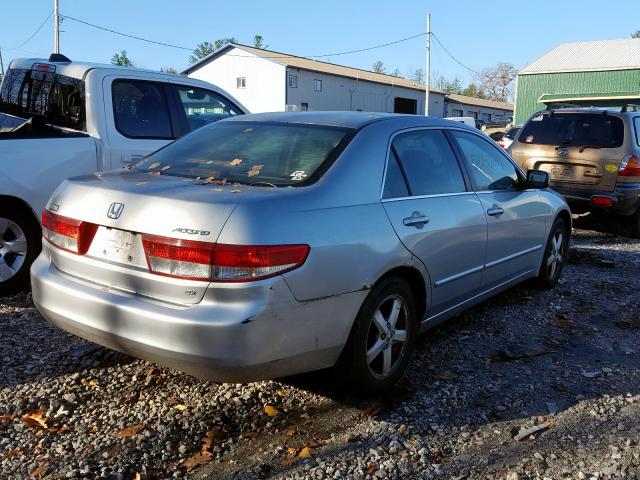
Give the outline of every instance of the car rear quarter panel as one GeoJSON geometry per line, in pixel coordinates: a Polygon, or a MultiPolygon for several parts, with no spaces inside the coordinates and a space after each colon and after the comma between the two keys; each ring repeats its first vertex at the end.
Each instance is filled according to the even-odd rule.
{"type": "Polygon", "coordinates": [[[370,288],[384,274],[395,267],[410,266],[419,270],[426,280],[424,266],[403,247],[393,229],[380,202],[380,193],[388,140],[392,132],[385,121],[365,127],[359,132],[328,172],[315,184],[297,189],[292,195],[266,203],[257,201],[241,202],[229,219],[218,239],[219,243],[258,244],[308,244],[312,247],[304,266],[283,275],[297,300],[306,301],[370,288]]]}

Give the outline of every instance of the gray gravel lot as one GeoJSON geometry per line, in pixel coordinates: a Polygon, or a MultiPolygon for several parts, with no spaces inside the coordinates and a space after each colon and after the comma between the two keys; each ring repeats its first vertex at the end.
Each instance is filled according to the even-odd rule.
{"type": "Polygon", "coordinates": [[[407,376],[390,396],[373,399],[356,399],[332,388],[330,374],[322,373],[287,380],[240,385],[211,383],[95,346],[52,327],[40,317],[27,293],[0,300],[0,479],[52,478],[214,478],[296,478],[579,479],[640,479],[640,241],[587,231],[575,232],[572,255],[557,289],[543,292],[525,285],[515,288],[423,335],[407,376]]]}

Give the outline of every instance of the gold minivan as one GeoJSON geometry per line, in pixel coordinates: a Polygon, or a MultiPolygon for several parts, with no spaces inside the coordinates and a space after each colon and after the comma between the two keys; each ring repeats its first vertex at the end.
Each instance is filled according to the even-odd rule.
{"type": "Polygon", "coordinates": [[[549,172],[551,187],[565,197],[574,213],[597,212],[612,213],[628,224],[634,237],[640,237],[640,112],[628,111],[627,107],[617,108],[568,108],[550,109],[536,113],[526,122],[509,149],[513,158],[525,171],[533,169],[549,172]]]}

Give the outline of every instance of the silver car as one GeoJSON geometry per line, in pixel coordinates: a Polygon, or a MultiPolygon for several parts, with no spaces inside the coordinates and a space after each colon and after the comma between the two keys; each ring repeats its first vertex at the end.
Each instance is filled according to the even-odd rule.
{"type": "Polygon", "coordinates": [[[348,112],[308,112],[249,115],[227,119],[195,131],[151,155],[129,169],[69,179],[56,190],[43,213],[44,249],[32,268],[33,299],[45,318],[66,331],[120,351],[216,381],[240,382],[279,377],[335,366],[340,378],[359,391],[377,392],[390,387],[404,372],[418,333],[524,280],[534,278],[544,287],[555,286],[566,258],[571,222],[570,211],[562,198],[547,188],[548,174],[534,170],[525,174],[504,152],[479,131],[454,122],[418,116],[348,112]]]}

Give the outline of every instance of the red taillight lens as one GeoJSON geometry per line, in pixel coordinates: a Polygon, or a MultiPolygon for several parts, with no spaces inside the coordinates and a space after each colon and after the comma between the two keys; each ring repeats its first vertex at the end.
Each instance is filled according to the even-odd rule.
{"type": "Polygon", "coordinates": [[[635,155],[631,155],[624,157],[620,165],[618,176],[640,176],[640,159],[635,155]]]}
{"type": "Polygon", "coordinates": [[[595,206],[605,207],[609,207],[613,206],[615,202],[612,198],[604,196],[593,196],[591,199],[591,203],[595,206]]]}
{"type": "Polygon", "coordinates": [[[499,140],[497,143],[498,145],[504,149],[506,148],[505,143],[503,140],[499,140]]]}
{"type": "Polygon", "coordinates": [[[309,245],[248,246],[220,244],[177,239],[153,235],[143,234],[142,240],[150,272],[166,276],[196,280],[223,282],[242,282],[259,280],[277,275],[301,266],[306,259],[310,249],[309,245]]]}
{"type": "Polygon", "coordinates": [[[99,225],[62,216],[45,209],[42,214],[43,237],[54,245],[62,249],[76,254],[83,255],[87,252],[92,242],[99,225]]]}

